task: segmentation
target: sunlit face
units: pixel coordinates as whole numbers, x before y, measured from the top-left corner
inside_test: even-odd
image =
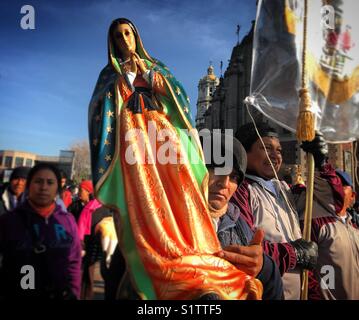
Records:
[[[236,190],[238,186],[239,175],[234,171],[229,175],[215,175],[214,169],[209,169],[208,196],[208,200],[212,208],[218,210],[222,209],[226,205],[227,205],[230,199]]]
[[[36,172],[31,181],[29,187],[29,192],[28,197],[31,202],[40,207],[47,207],[52,204],[57,194],[58,190],[58,185],[56,177],[53,171],[48,169],[43,169],[37,172]]]
[[[63,188],[65,186],[66,182],[66,178],[61,178],[61,187]]]
[[[125,60],[129,58],[132,55],[130,54],[136,51],[136,41],[134,33],[130,25],[126,24],[120,24],[115,27],[113,34],[113,36],[115,43],[120,50]]]
[[[82,202],[87,203],[88,203],[90,199],[89,196],[90,198],[90,193],[86,190],[85,189],[80,187],[79,190],[79,198]]]
[[[251,148],[247,153],[247,170],[251,173],[253,173],[263,178],[267,179],[271,179],[275,177],[275,175],[268,159],[267,158],[265,151],[259,138],[251,147]],[[280,143],[278,139],[274,137],[264,137],[263,140],[265,147],[272,162],[276,172],[278,172],[281,166],[282,162],[282,149]]]
[[[20,177],[18,178],[12,179],[10,182],[10,188],[12,192],[17,198],[24,192],[26,184],[26,179]]]
[[[353,206],[355,202],[356,196],[356,194],[353,190],[351,186],[343,186],[344,196],[344,207],[343,205],[344,210],[345,210]]]

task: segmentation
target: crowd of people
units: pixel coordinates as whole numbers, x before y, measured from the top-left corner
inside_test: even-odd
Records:
[[[282,165],[281,146],[276,131],[265,123],[258,123],[257,128],[261,138],[257,136],[253,124],[247,124],[239,129],[235,138],[222,135],[216,141],[221,143],[220,148],[226,148],[225,138],[233,138],[233,148],[227,150],[233,157],[233,168],[225,175],[215,173],[216,164],[210,159],[206,159],[209,174],[208,191],[208,206],[215,215],[211,217],[222,249],[217,255],[233,264],[239,269],[260,280],[263,286],[263,300],[299,299],[301,285],[300,272],[304,269],[309,269],[309,299],[359,299],[359,287],[356,282],[359,274],[359,234],[356,196],[350,176],[341,170],[336,170],[326,161],[327,147],[319,134],[313,142],[302,144],[303,150],[314,153],[316,169],[311,241],[305,241],[302,237],[302,227],[305,197],[305,185],[299,184],[290,186],[274,177]],[[41,163],[32,168],[19,167],[14,169],[7,184],[1,189],[0,241],[1,265],[0,298],[82,299],[91,300],[94,294],[94,275],[96,262],[100,263],[101,274],[104,280],[106,299],[140,299],[141,295],[132,284],[128,272],[128,268],[117,241],[112,212],[95,199],[92,182],[86,179],[79,184],[78,193],[66,183],[66,177],[55,167],[49,164]],[[34,290],[24,290],[21,279],[25,276],[19,271],[23,265],[32,265],[36,271]],[[333,268],[333,280],[323,281],[323,267]],[[214,291],[202,295],[201,299],[221,299]]]

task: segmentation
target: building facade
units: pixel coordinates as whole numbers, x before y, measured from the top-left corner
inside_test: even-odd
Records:
[[[56,166],[66,174],[68,178],[72,178],[74,154],[74,151],[61,150],[59,156],[45,156],[39,155],[32,153],[13,150],[0,150],[0,181],[7,182],[13,169],[20,166],[31,167],[41,162],[50,163]]]
[[[33,153],[11,150],[0,150],[0,170],[11,169],[21,166],[32,167],[35,163],[35,162],[37,155]]]

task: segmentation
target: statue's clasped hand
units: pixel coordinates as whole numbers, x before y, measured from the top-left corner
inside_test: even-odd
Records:
[[[138,68],[141,74],[145,74],[147,70],[147,68],[143,60],[139,57],[138,53],[134,52],[133,51],[131,58],[132,63],[135,67],[137,73],[137,68]]]

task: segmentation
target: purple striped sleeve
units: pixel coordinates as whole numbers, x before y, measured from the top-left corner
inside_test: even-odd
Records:
[[[320,289],[320,284],[319,282],[312,271],[308,271],[308,299],[311,300],[320,300],[322,299]]]
[[[272,243],[266,240],[263,242],[264,248],[264,252],[270,256],[274,260],[278,267],[281,274],[282,275],[289,270],[294,269],[296,265],[296,256],[294,248],[288,243]]]
[[[322,227],[331,223],[335,223],[337,218],[330,216],[326,217],[324,217],[316,218],[312,219],[311,236],[311,240],[317,243],[318,245],[319,241],[320,231]],[[320,282],[318,281],[318,277],[316,277],[313,271],[309,271],[308,274],[308,278],[309,282],[308,287],[308,296],[309,300],[321,300],[322,298],[321,292],[320,289]],[[303,231],[304,222],[303,220],[300,221],[301,228]]]
[[[230,200],[235,205],[240,208],[240,211],[242,216],[253,231],[255,231],[253,214],[250,205],[248,186],[248,182],[249,181],[245,180],[244,181],[237,189]]]

